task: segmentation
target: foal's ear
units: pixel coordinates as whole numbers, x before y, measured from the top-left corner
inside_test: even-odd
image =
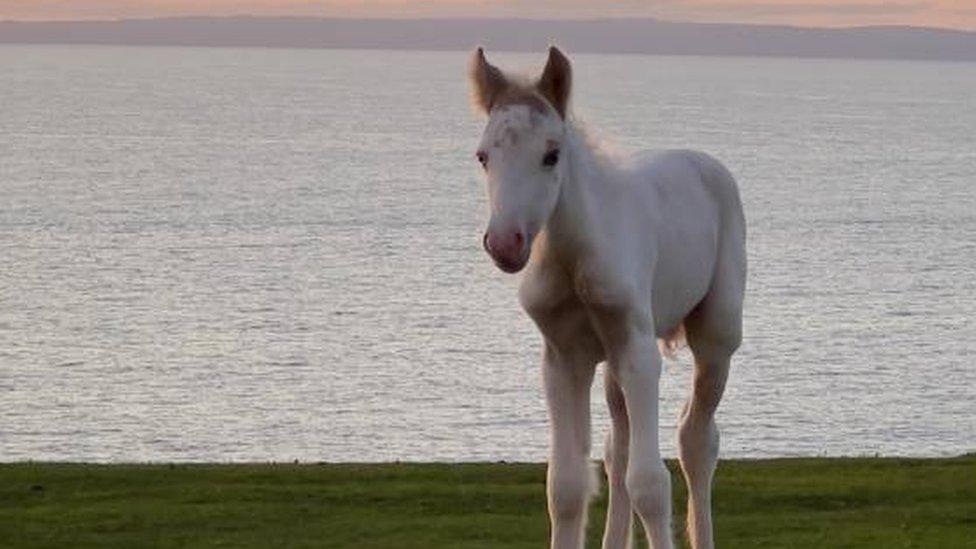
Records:
[[[487,62],[483,48],[478,47],[474,53],[470,65],[470,75],[474,104],[486,114],[490,111],[493,105],[500,95],[508,88],[509,84],[503,73],[496,67]]]
[[[536,85],[537,90],[548,100],[561,116],[565,119],[571,90],[572,70],[568,59],[556,46],[550,46],[548,61],[539,80]]]

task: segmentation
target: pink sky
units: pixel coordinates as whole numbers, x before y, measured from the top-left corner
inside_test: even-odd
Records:
[[[306,15],[360,17],[481,17],[582,18],[643,16],[677,20],[727,22],[778,23],[808,26],[849,26],[886,24],[947,27],[976,30],[976,0],[626,0],[619,2],[602,2],[591,0],[428,0],[417,1],[395,0],[52,0],[0,0],[0,20],[101,19],[187,15]]]

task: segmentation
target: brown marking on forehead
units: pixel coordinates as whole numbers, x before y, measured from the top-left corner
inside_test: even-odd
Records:
[[[497,148],[503,146],[506,142],[512,146],[517,146],[519,139],[519,135],[517,131],[510,127],[504,127],[501,137],[493,142],[493,146]]]
[[[538,94],[531,90],[520,87],[511,86],[498,97],[492,104],[492,110],[506,106],[519,105],[523,105],[528,106],[531,110],[540,114],[548,114],[554,111],[553,107],[543,98]]]

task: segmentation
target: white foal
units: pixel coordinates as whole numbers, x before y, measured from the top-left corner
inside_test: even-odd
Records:
[[[475,102],[490,118],[476,155],[487,177],[491,217],[483,245],[499,268],[512,274],[526,268],[520,291],[520,301],[545,337],[543,372],[551,424],[551,447],[547,483],[552,548],[582,548],[588,500],[594,489],[588,470],[590,443],[589,392],[596,364],[606,360],[606,389],[613,425],[607,441],[605,468],[609,480],[610,498],[603,548],[625,548],[631,544],[632,514],[637,513],[655,549],[672,548],[670,476],[662,460],[658,443],[660,354],[656,339],[669,340],[683,330],[695,359],[694,386],[681,417],[678,433],[680,463],[689,489],[688,532],[693,548],[712,548],[711,487],[719,443],[714,414],[723,393],[731,356],[740,344],[742,306],[746,274],[745,223],[735,180],[720,163],[702,153],[683,151],[647,153],[616,163],[595,149],[568,113],[571,82],[571,63],[553,47],[542,75],[535,83],[516,82],[488,63],[480,47],[474,54],[471,73]]]

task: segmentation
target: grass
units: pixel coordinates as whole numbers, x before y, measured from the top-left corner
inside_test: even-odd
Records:
[[[233,465],[105,465],[24,463],[0,465],[0,548],[93,547],[295,547],[427,549],[446,548],[544,548],[548,529],[544,497],[544,464]],[[721,462],[716,478],[715,519],[718,547],[858,548],[953,548],[976,547],[976,454],[958,458],[933,460],[887,459],[795,459]],[[607,495],[603,491],[592,507],[587,547],[598,547]],[[684,487],[675,474],[676,531],[683,523]]]

